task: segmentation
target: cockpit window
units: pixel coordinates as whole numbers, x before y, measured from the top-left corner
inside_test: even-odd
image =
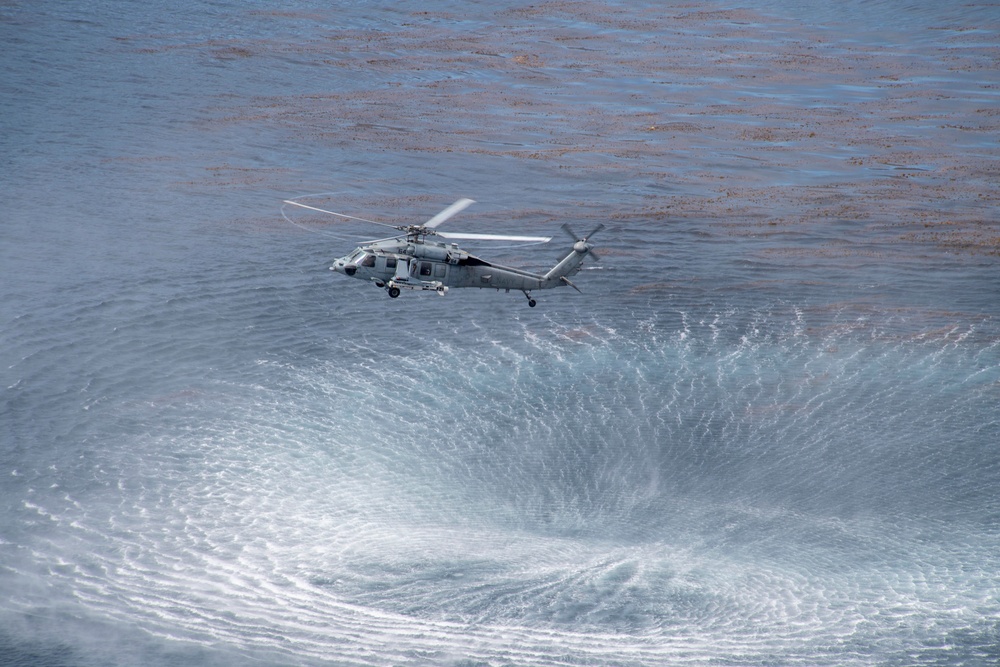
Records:
[[[365,253],[358,247],[356,250],[351,253],[348,257],[348,263],[353,263]]]
[[[357,263],[359,266],[370,267],[374,267],[376,260],[375,256],[371,254],[366,254],[363,260]]]

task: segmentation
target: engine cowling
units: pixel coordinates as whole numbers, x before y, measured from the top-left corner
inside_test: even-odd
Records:
[[[425,259],[441,261],[448,261],[449,249],[443,246],[423,244],[414,245],[414,257],[421,259]]]

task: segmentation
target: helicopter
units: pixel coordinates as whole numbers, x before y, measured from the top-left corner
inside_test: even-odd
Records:
[[[455,240],[503,241],[533,243],[546,243],[553,237],[465,233],[437,231],[437,227],[475,202],[463,197],[422,224],[416,225],[394,225],[343,214],[315,207],[293,200],[284,200],[284,203],[330,215],[392,228],[403,233],[392,237],[363,242],[351,253],[334,261],[329,270],[354,278],[371,282],[386,291],[390,298],[400,297],[402,290],[433,291],[443,297],[452,288],[472,288],[521,291],[527,299],[529,307],[535,307],[537,303],[530,292],[564,286],[580,289],[568,279],[579,271],[588,254],[598,260],[589,239],[604,228],[603,222],[583,237],[577,236],[567,223],[561,227],[573,240],[571,251],[544,275],[483,260],[459,248]]]

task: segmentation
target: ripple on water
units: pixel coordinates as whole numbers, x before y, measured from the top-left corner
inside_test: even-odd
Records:
[[[462,346],[439,341],[417,357],[394,352],[389,363],[369,364],[362,343],[344,342],[337,364],[260,362],[262,383],[230,381],[212,373],[197,389],[148,400],[119,400],[97,407],[99,418],[125,425],[122,445],[86,467],[94,480],[27,502],[21,510],[53,528],[34,556],[7,567],[29,579],[44,566],[49,588],[93,613],[160,636],[317,659],[412,660],[414,655],[554,664],[558,655],[638,665],[678,659],[702,664],[729,656],[819,664],[854,662],[895,654],[899,635],[951,636],[995,612],[995,531],[981,532],[961,508],[965,491],[951,479],[969,466],[995,471],[996,461],[951,462],[936,454],[943,431],[981,414],[999,369],[991,345],[968,345],[952,335],[923,336],[904,345],[841,328],[810,338],[795,324],[732,337],[726,317],[705,319],[657,340],[596,327],[582,338],[554,330],[527,335],[518,344]],[[952,442],[971,451],[985,426],[949,429]],[[35,604],[28,595],[13,607],[25,612]],[[551,386],[573,386],[573,392],[545,391]]]

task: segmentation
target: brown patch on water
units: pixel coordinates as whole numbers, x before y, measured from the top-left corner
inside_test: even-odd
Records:
[[[608,203],[604,211],[574,211],[574,219],[610,219],[642,232],[676,219],[734,239],[757,237],[770,243],[752,252],[787,259],[860,257],[886,262],[916,254],[987,257],[1000,255],[1000,226],[995,215],[1000,197],[1000,111],[994,74],[1000,69],[1000,26],[956,23],[923,30],[921,44],[877,43],[751,9],[721,9],[701,2],[642,8],[562,0],[493,11],[473,30],[447,12],[412,11],[395,25],[330,28],[321,37],[294,43],[268,40],[165,41],[154,36],[121,39],[149,56],[184,48],[248,68],[265,59],[293,57],[318,76],[302,82],[301,93],[247,98],[220,96],[202,130],[215,131],[236,125],[283,131],[291,142],[337,151],[425,155],[460,154],[474,161],[514,161],[547,168],[553,183],[614,178],[652,186],[647,196]],[[287,173],[220,167],[190,185],[227,188],[280,186]],[[358,204],[352,213],[406,221],[432,214],[440,202],[400,202],[377,196]],[[506,210],[509,219],[558,220],[559,210]],[[329,22],[329,16],[273,11],[268,19]],[[350,72],[347,87],[322,84],[327,69]]]
[[[180,182],[173,184],[177,186],[215,189],[252,188],[258,188],[270,182],[276,174],[289,174],[291,170],[283,168],[261,168],[239,167],[228,164],[204,167],[205,178]]]

